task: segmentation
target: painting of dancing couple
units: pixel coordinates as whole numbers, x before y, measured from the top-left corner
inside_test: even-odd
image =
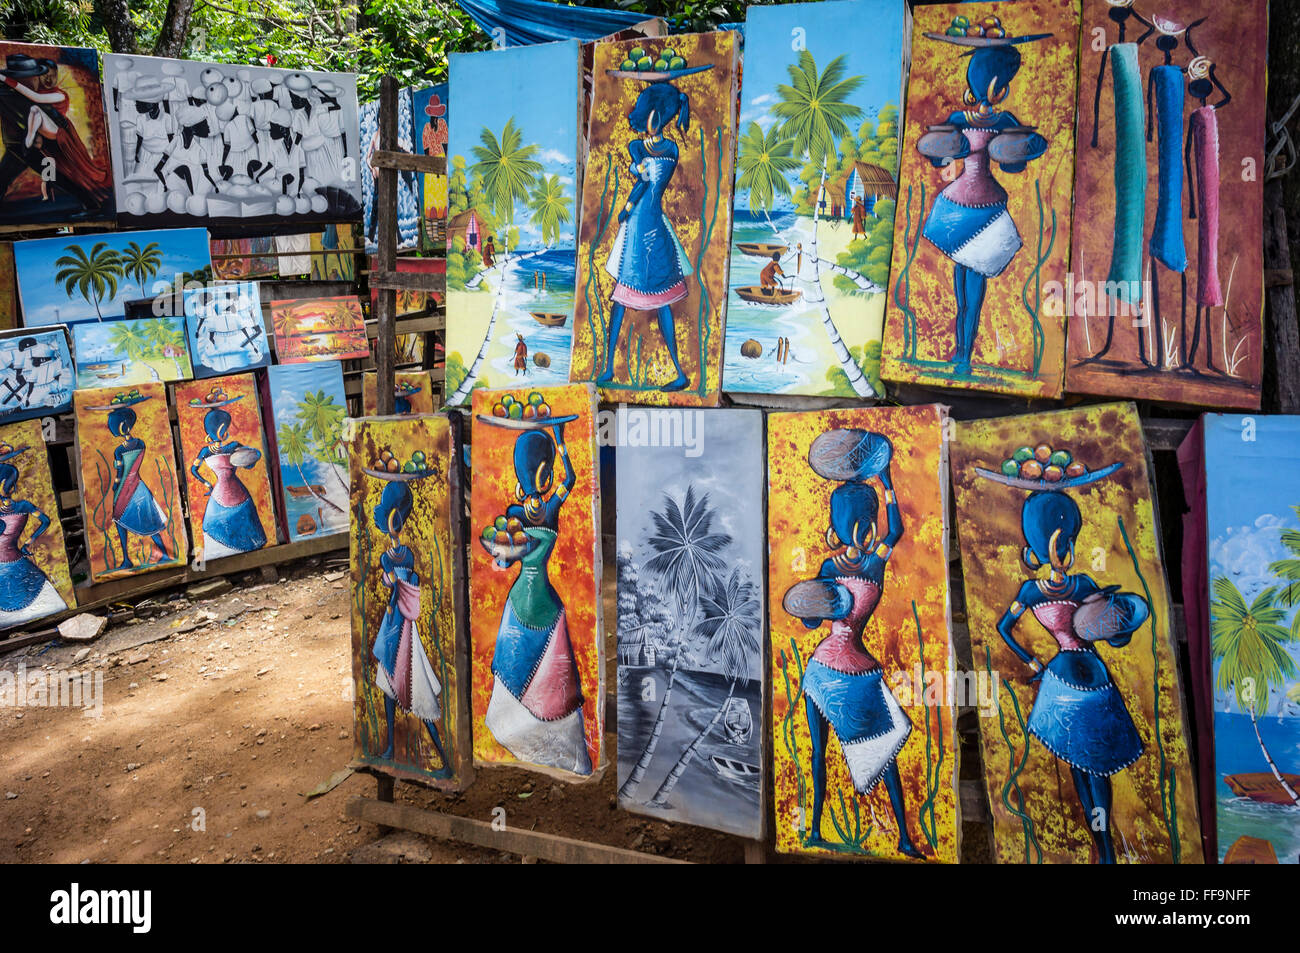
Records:
[[[922,406],[771,414],[768,419],[768,498],[792,503],[768,508],[770,654],[776,847],[780,852],[956,863],[960,855],[954,694],[925,686],[944,683],[954,665],[947,566],[945,411],[937,405]]]
[[[727,391],[861,397],[881,395],[880,358],[897,194],[900,113],[907,46],[906,0],[832,0],[828,2],[749,7],[745,26],[744,75],[738,136],[724,374]],[[863,24],[870,24],[870,43],[862,41]]]
[[[473,399],[470,578],[474,763],[521,764],[569,780],[582,780],[602,770],[605,694],[600,585],[601,567],[594,388],[582,384],[536,389],[476,390]]]
[[[1133,404],[1103,404],[1077,409],[956,424],[950,453],[974,670],[999,677],[996,716],[981,719],[980,736],[997,861],[1007,863],[1201,863],[1202,846],[1169,600],[1141,424]]]
[[[467,405],[473,388],[554,386],[569,381],[574,294],[577,154],[580,69],[578,43],[571,41],[451,56],[450,69],[462,116],[472,117],[450,129],[448,166],[446,404]]]

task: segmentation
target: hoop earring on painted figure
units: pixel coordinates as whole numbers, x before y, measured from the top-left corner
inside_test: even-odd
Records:
[[[1023,549],[1021,555],[1022,561],[1032,572],[1036,572],[1042,568],[1043,564],[1037,557],[1030,546],[1026,545]]]
[[[843,546],[832,526],[828,526],[825,535],[825,541],[828,547],[833,550],[838,550]]]

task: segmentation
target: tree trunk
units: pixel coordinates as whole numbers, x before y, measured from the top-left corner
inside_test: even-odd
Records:
[[[661,735],[665,718],[669,705],[681,656],[680,646],[674,659],[665,690],[651,734],[633,770],[618,792],[619,797],[630,797],[632,790],[636,788],[643,779],[651,762]]]
[[[153,51],[153,56],[180,58],[189,32],[189,24],[195,0],[169,0],[162,24]]]
[[[860,397],[872,397],[876,394],[839,334],[824,297],[820,282],[820,271],[821,261],[818,255],[818,229],[820,214],[820,198],[825,186],[828,157],[823,162],[820,184],[813,198],[813,229],[808,254],[811,260],[813,273],[809,287],[805,294],[805,300],[819,308],[824,326],[830,338],[835,355],[855,394]]]
[[[650,806],[660,808],[666,806],[667,799],[693,759],[700,745],[722,717],[734,693],[736,679],[730,681],[728,694],[711,719],[684,751],[649,803]]]
[[[1256,714],[1252,705],[1250,713],[1253,726],[1260,749],[1274,777],[1296,806],[1300,806],[1300,796],[1286,780],[1279,770],[1266,747],[1259,730]]]
[[[135,29],[129,15],[128,0],[95,0],[94,6],[96,12],[103,23],[110,42],[111,49],[116,53],[133,54],[138,53],[138,47]]]

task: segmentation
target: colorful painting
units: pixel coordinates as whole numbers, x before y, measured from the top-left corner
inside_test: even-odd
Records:
[[[944,690],[954,667],[947,570],[945,412],[938,405],[775,414],[768,417],[768,499],[800,502],[768,509],[769,588],[776,845],[780,852],[956,863],[959,855],[959,805],[957,797],[955,689]]]
[[[618,411],[616,440],[618,571],[618,802],[623,808],[664,820],[687,822],[755,839],[762,838],[766,752],[764,742],[764,540],[762,523],[753,516],[764,491],[763,417],[760,411],[623,408]]]
[[[359,300],[354,296],[338,296],[325,298],[278,300],[270,303],[277,358],[281,364],[363,358],[370,356],[364,316]]]
[[[1074,218],[1069,352],[1066,382],[1069,391],[1242,408],[1259,407],[1263,345],[1263,210],[1267,4],[1187,0],[1177,5],[1177,21],[1147,0],[1083,0],[1083,36],[1096,38],[1083,46],[1080,59],[1075,204],[1091,214]]]
[[[900,108],[908,37],[905,0],[833,0],[829,2],[748,7],[745,28],[745,81],[742,86],[723,378],[727,391],[862,397],[881,395],[880,356],[897,192]],[[871,22],[872,43],[860,42],[863,22]]]
[[[327,225],[324,231],[310,234],[311,261],[310,274],[313,281],[335,281],[352,282],[356,280],[356,258],[354,249],[353,226],[348,224]]]
[[[81,388],[119,387],[158,381],[173,381],[189,379],[194,377],[189,355],[184,318],[163,318],[125,319],[101,322],[83,322],[72,326],[76,365],[76,387]]]
[[[461,528],[460,448],[455,422],[442,415],[400,420],[393,417],[356,420],[350,439],[351,481],[351,591],[355,737],[354,752],[357,760],[393,774],[450,788],[464,784],[471,741],[464,693],[468,678]]]
[[[396,371],[394,375],[394,404],[393,415],[404,416],[431,414],[438,408],[438,393],[427,370],[415,371]],[[376,385],[377,376],[375,371],[367,371],[362,376],[362,391],[363,413],[366,417],[379,414]]]
[[[115,210],[98,54],[95,50],[6,42],[0,42],[4,66],[0,70],[0,205],[0,226],[49,226],[112,222]]]
[[[413,91],[414,142],[417,154],[446,157],[449,141],[449,84],[444,83]],[[418,177],[421,216],[420,221],[422,248],[431,249],[445,245],[448,210],[448,178],[446,174],[425,174]]]
[[[212,284],[199,288],[184,290],[185,323],[194,378],[206,378],[265,366],[270,363],[270,349],[261,307],[259,287],[255,281],[225,284]]]
[[[1068,279],[1079,17],[1077,0],[1010,1],[926,6],[915,11],[908,102],[899,185],[900,199],[883,359],[883,375],[887,380],[993,391],[1028,397],[1057,397],[1063,392],[1066,316],[1059,290]]]
[[[181,315],[180,291],[186,283],[206,283],[213,279],[208,234],[202,227],[175,230],[68,235],[13,243],[13,248],[24,326],[33,327],[126,317],[128,305],[137,304],[156,315]]]
[[[347,531],[349,482],[347,445],[343,435],[343,424],[349,413],[339,361],[273,366],[267,368],[268,419],[266,431],[272,454],[278,457],[278,473],[273,474],[290,542]]]
[[[377,181],[380,171],[373,163],[373,154],[380,150],[379,125],[379,102],[375,100],[360,105],[360,126],[361,148],[365,159],[361,172],[361,181],[364,209],[365,250],[369,254],[377,253],[378,244]],[[416,249],[420,236],[420,218],[417,175],[409,170],[399,170],[397,174],[397,251]],[[397,95],[398,118],[395,151],[413,153],[412,131],[413,127],[411,90],[399,89]]]
[[[981,749],[992,814],[996,859],[1005,863],[1200,863],[1202,852],[1170,608],[1140,421],[1132,404],[1106,404],[1049,413],[956,424],[951,457],[966,603],[975,667],[996,689],[995,712],[980,720]]]
[[[431,301],[440,307],[445,299],[443,293],[406,290],[397,290],[395,294],[395,316],[422,313],[429,307]],[[396,273],[427,274],[446,274],[447,262],[445,258],[420,258],[405,257],[396,259],[394,264]],[[372,313],[377,301],[378,289],[372,286],[370,290],[370,301]],[[373,256],[369,261],[372,272],[377,267]]]
[[[574,308],[576,165],[578,139],[579,44],[569,41],[450,56],[451,81],[465,114],[476,118],[458,125],[449,141],[449,208],[447,266],[447,404],[456,406],[468,403],[472,388],[555,386],[569,381]]]
[[[360,219],[361,191],[357,139],[358,119],[355,76],[347,73],[311,72],[108,53],[104,58],[104,99],[108,118],[119,225],[171,227],[195,224],[301,231],[311,224]]]
[[[1217,830],[1218,860],[1223,863],[1300,863],[1300,666],[1300,457],[1300,417],[1214,415],[1204,417],[1210,635],[1210,665],[1195,675],[1213,699],[1213,753],[1208,777],[1213,787],[1214,818],[1204,821]]]
[[[471,525],[478,538],[469,561],[475,763],[522,764],[574,781],[603,768],[604,677],[598,475],[596,470],[595,393],[589,385],[565,385],[533,391],[476,390],[473,401]]]
[[[213,273],[216,279],[237,281],[251,278],[270,277],[277,275],[278,262],[275,252],[274,239],[270,236],[247,238],[213,239],[209,242]]]
[[[276,543],[275,518],[256,383],[252,374],[239,374],[176,385],[175,394],[182,463],[187,472],[186,485],[190,525],[197,561],[208,561],[256,550]]]
[[[98,582],[186,564],[188,550],[165,383],[152,382],[125,389],[77,389],[74,394],[76,440],[85,542],[92,582]]]
[[[70,575],[61,520],[40,421],[29,420],[0,427],[0,629],[9,629],[77,606]]]
[[[663,404],[717,404],[719,397],[728,278],[728,251],[735,142],[738,44],[735,32],[713,33],[597,43],[594,53],[594,83],[583,194],[571,379],[596,381],[607,399]]]
[[[66,331],[62,327],[44,330],[21,331],[0,336],[0,423],[61,414],[71,409],[73,391],[76,386],[74,365],[69,350]]]

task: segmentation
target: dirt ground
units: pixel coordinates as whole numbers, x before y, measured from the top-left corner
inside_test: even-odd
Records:
[[[377,827],[344,817],[345,801],[356,795],[374,797],[377,782],[368,775],[353,774],[328,793],[310,800],[303,796],[347,766],[353,752],[347,580],[318,563],[294,569],[280,582],[236,589],[215,598],[195,602],[182,591],[158,600],[157,617],[112,627],[78,660],[81,645],[52,643],[0,655],[0,673],[101,672],[102,714],[94,718],[72,707],[0,707],[0,862],[160,862],[164,863],[307,862],[520,862],[518,855],[406,834],[383,837]],[[514,768],[481,770],[467,793],[445,796],[408,783],[397,785],[397,800],[490,821],[494,806],[506,807],[508,824],[696,861],[737,862],[743,859],[743,842],[734,837],[650,821],[616,810],[612,766],[598,782],[574,786]]]

